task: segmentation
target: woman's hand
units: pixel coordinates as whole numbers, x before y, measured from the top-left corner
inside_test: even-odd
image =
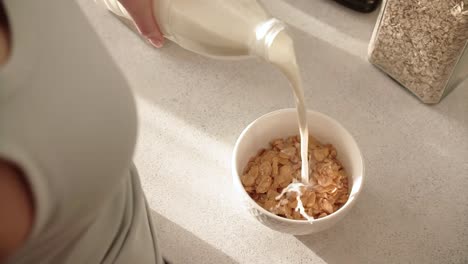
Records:
[[[119,0],[120,2],[126,9],[134,21],[137,28],[142,36],[144,36],[151,44],[157,48],[161,48],[164,42],[164,38],[157,23],[153,10],[153,0]]]

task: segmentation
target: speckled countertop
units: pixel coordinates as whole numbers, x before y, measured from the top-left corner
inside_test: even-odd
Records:
[[[362,195],[352,212],[333,229],[315,235],[296,237],[271,231],[248,216],[241,208],[233,193],[230,171],[231,152],[237,136],[249,122],[269,111],[293,106],[293,99],[285,78],[269,65],[257,60],[231,61],[216,61],[193,54],[171,43],[161,50],[153,50],[107,12],[88,0],[77,0],[128,80],[137,97],[140,121],[140,135],[135,159],[150,206],[154,210],[164,254],[175,263],[468,263],[468,83],[456,89],[438,105],[430,106],[422,104],[414,97],[366,61],[367,46],[377,14],[359,14],[345,9],[331,1],[319,0],[269,0],[264,2],[272,13],[290,24],[304,78],[308,108],[326,113],[339,121],[356,137],[366,160],[366,181]]]

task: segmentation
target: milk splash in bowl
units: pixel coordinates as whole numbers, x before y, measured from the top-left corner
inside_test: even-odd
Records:
[[[314,221],[314,217],[308,215],[305,210],[304,206],[301,199],[302,193],[301,188],[307,187],[306,186],[306,185],[302,183],[293,181],[292,183],[291,183],[285,188],[282,191],[282,192],[274,199],[279,200],[285,195],[289,192],[293,192],[296,193],[297,206],[296,206],[295,210],[301,214],[301,215],[310,222]]]

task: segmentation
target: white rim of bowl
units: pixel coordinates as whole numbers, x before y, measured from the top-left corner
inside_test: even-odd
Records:
[[[236,167],[237,151],[239,144],[245,135],[248,130],[256,123],[261,119],[268,117],[272,115],[276,115],[285,112],[294,112],[298,111],[294,108],[285,108],[270,112],[261,116],[253,121],[242,131],[237,140],[233,151],[232,160],[232,172],[234,179],[240,186],[242,190],[242,194],[252,201],[256,209],[278,220],[287,222],[292,223],[301,223],[314,224],[315,222],[319,222],[329,220],[337,215],[341,211],[346,207],[348,207],[354,204],[360,193],[362,189],[364,181],[365,169],[363,157],[360,149],[356,141],[350,132],[343,126],[339,122],[325,114],[315,111],[311,110],[307,110],[307,116],[310,113],[321,116],[329,120],[349,135],[353,143],[356,147],[359,154],[362,171],[361,180],[355,195],[351,201],[349,200],[341,207],[336,211],[331,214],[326,216],[322,218],[314,219],[311,223],[307,220],[296,220],[283,217],[276,215],[260,206],[254,201],[246,191],[241,182],[240,177],[241,176]],[[353,186],[354,188],[354,181]]]

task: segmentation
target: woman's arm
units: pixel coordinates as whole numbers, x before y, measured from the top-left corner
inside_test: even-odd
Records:
[[[22,175],[21,171],[12,164],[4,160],[0,159],[0,263],[6,260],[6,258],[14,253],[25,241],[32,228],[34,217],[34,209],[32,196],[27,184]]]
[[[34,215],[33,202],[32,196],[27,183],[24,178],[20,170],[10,162],[0,158],[0,263],[4,262],[6,258],[13,254],[26,240],[32,228]],[[6,62],[9,52],[9,43],[8,24],[6,14],[2,4],[0,1],[0,67]]]

